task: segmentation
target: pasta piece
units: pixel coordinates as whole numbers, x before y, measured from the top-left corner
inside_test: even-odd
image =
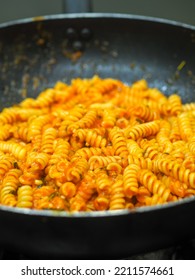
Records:
[[[84,147],[84,148],[79,149],[75,152],[74,157],[81,157],[87,159],[85,160],[89,160],[92,156],[99,156],[103,153],[102,152],[101,148],[93,148],[95,147],[88,148]]]
[[[138,157],[142,157],[143,155],[143,151],[140,147],[137,142],[131,139],[128,139],[127,142],[127,147],[129,154],[134,155]]]
[[[152,160],[156,158],[158,156],[159,152],[159,146],[157,142],[153,140],[142,139],[143,140],[139,141],[140,147],[142,148],[143,152],[143,156],[144,158],[148,158]]]
[[[109,134],[115,153],[115,155],[118,156],[123,157],[121,158],[127,157],[128,153],[127,145],[125,137],[122,131],[121,131],[117,128],[115,128],[110,131],[110,136]]]
[[[2,180],[3,179],[5,174],[11,169],[14,167],[14,163],[16,163],[16,162],[13,157],[5,155],[0,159],[0,180]]]
[[[159,197],[160,199],[160,203],[167,201],[168,198],[170,193],[170,189],[168,188],[159,180],[157,178],[153,173],[153,172],[146,169],[142,169],[138,171],[137,177],[139,182],[143,185],[148,188],[148,189],[154,196],[155,194],[159,195],[154,197],[159,201]],[[150,203],[153,204],[151,205],[159,203],[154,201]]]
[[[180,182],[180,181],[175,179],[171,177],[166,176],[164,175],[161,180],[169,189],[170,187],[170,190],[172,194],[177,196],[178,197],[184,197],[185,195],[185,190],[187,189],[187,185],[184,185],[186,184]]]
[[[70,209],[73,211],[82,211],[86,210],[86,207],[87,203],[95,192],[95,180],[93,183],[93,179],[90,174],[91,173],[87,173],[86,177],[81,182],[79,186],[75,196],[70,200]]]
[[[172,94],[170,97],[169,95],[168,102],[170,105],[170,114],[172,115],[176,115],[180,114],[182,110],[182,106],[181,99],[177,94]]]
[[[97,115],[97,111],[92,109],[90,110],[86,113],[84,117],[82,117],[79,121],[69,125],[67,129],[68,134],[69,133],[72,133],[76,131],[77,129],[82,128],[90,128],[94,123],[96,119]]]
[[[67,198],[71,198],[75,196],[77,189],[76,185],[71,182],[67,182],[63,184],[60,188],[60,193]]]
[[[185,141],[189,141],[192,136],[193,136],[193,132],[190,121],[191,115],[189,112],[187,112],[180,114],[178,117],[179,130],[180,132],[181,138]]]
[[[106,168],[108,175],[112,177],[112,178],[116,178],[117,176],[123,172],[123,168],[119,163],[111,162],[113,163],[109,163]]]
[[[55,140],[57,136],[57,132],[56,129],[50,127],[46,129],[45,129],[42,136],[42,139],[41,152],[49,154],[53,154],[54,150],[54,140]]]
[[[24,160],[26,156],[27,152],[26,148],[24,146],[17,143],[8,142],[4,141],[0,141],[0,150],[4,152],[12,154],[16,159],[20,160]]]
[[[136,165],[134,164],[130,164],[125,168],[123,176],[124,178],[124,192],[126,197],[130,198],[138,193],[138,183],[137,174],[140,168]]]
[[[173,149],[171,141],[169,139],[170,132],[171,130],[171,126],[169,122],[165,120],[162,120],[160,124],[160,129],[156,136],[156,139],[161,149],[164,153],[170,153],[172,150]]]
[[[155,167],[153,161],[149,158],[139,157],[131,155],[128,156],[128,161],[129,165],[133,163],[134,164],[135,164],[141,168],[142,169],[148,169],[154,171],[155,171]]]
[[[33,208],[38,209],[49,209],[52,205],[50,201],[50,199],[55,193],[55,188],[45,185],[40,185],[42,186],[37,186],[37,187],[33,189]]]
[[[121,162],[121,157],[119,156],[92,156],[89,160],[89,166],[90,170],[94,170],[94,169],[106,167],[109,163],[116,162],[121,163],[122,161]]]
[[[181,165],[185,167],[185,168],[191,170],[189,171],[194,172],[195,170],[195,156],[191,155],[192,156],[189,156],[182,160],[182,161]]]
[[[148,200],[150,201],[146,201],[149,199],[147,198],[152,196],[150,191],[148,190],[149,189],[143,186],[140,186],[138,190],[138,192],[136,196],[137,201],[143,205],[147,205],[145,204],[152,201]]]
[[[65,171],[66,175],[67,182],[68,181],[72,181],[73,183],[77,183],[83,178],[84,174],[88,171],[89,167],[89,165],[86,159],[82,158],[81,159],[75,160],[69,165]]]
[[[8,124],[4,124],[6,125],[0,125],[0,141],[2,140],[6,140],[10,137],[11,131],[10,132],[11,126]]]
[[[182,105],[182,111],[186,112],[187,111],[195,111],[195,102],[191,102],[193,103],[183,104]]]
[[[149,206],[155,205],[162,204],[164,201],[160,195],[156,193],[157,194],[154,194],[150,197],[146,197],[145,200],[146,205]]]
[[[27,137],[28,141],[31,141],[35,136],[40,135],[42,130],[45,124],[49,123],[50,119],[49,115],[42,115],[44,116],[40,116],[33,118],[33,119],[29,124],[29,128]]]
[[[110,196],[110,205],[109,209],[111,210],[124,209],[125,207],[125,198],[123,184],[123,180],[118,179],[111,187]]]
[[[70,145],[68,141],[60,138],[53,143],[53,150],[54,150],[52,155],[51,156],[49,160],[49,166],[55,165],[61,161],[67,161],[69,157],[70,147]]]
[[[10,127],[9,136],[11,132],[12,133],[14,138],[17,139],[21,140],[27,143],[28,141],[28,128],[27,123],[20,123],[20,124],[15,126],[11,128]],[[3,139],[1,140],[5,140],[7,139]]]
[[[19,179],[20,174],[21,176],[21,171],[17,169],[10,169],[7,173],[2,182],[1,192],[0,193],[0,203],[4,205],[12,206],[16,206],[17,202],[17,198],[16,193],[17,195],[17,190],[20,184]]]
[[[17,207],[26,208],[32,208],[33,202],[32,204],[33,198],[33,194],[32,187],[28,185],[23,185],[25,186],[21,186],[18,190],[17,195],[18,193],[18,200],[16,205]]]
[[[185,168],[179,164],[174,162],[175,161],[170,161],[162,159],[158,159],[157,161],[156,159],[156,165],[160,172],[162,172],[168,176],[171,176],[176,179],[188,185],[192,188],[195,188],[195,172],[191,172],[190,170]]]
[[[158,110],[152,110],[147,106],[143,104],[142,104],[138,106],[133,106],[131,112],[131,114],[137,117],[146,122],[149,122],[155,120],[160,118],[158,117],[160,117],[158,112],[156,111]]]
[[[154,135],[158,132],[160,128],[159,124],[160,124],[158,120],[154,120],[156,121],[147,122],[149,123],[140,124],[130,128],[127,128],[125,132],[126,137],[131,139],[136,140],[140,138],[148,137],[149,136]]]
[[[103,192],[104,194],[109,193],[109,189],[113,182],[109,177],[106,171],[105,170],[97,169],[96,172],[96,188],[98,193],[101,194]]]
[[[88,146],[99,148],[105,147],[107,143],[107,140],[100,135],[95,131],[91,129],[77,129],[73,135],[78,140],[76,141],[85,142],[85,145]]]
[[[52,104],[53,100],[54,102],[55,90],[51,88],[52,89],[47,89],[40,93],[37,99],[29,98],[20,103],[21,107],[26,108],[41,108],[48,107]]]
[[[13,108],[11,107],[9,108],[7,108],[3,109],[3,110],[0,115],[0,125],[11,124],[17,121],[17,109],[13,107]]]
[[[116,120],[116,114],[114,110],[105,110],[103,111],[103,115],[102,124],[101,122],[102,127],[109,128],[113,128],[115,126]]]
[[[105,197],[103,194],[99,194],[94,200],[94,204],[95,210],[99,211],[108,210],[109,206],[109,198]]]
[[[169,119],[171,126],[170,134],[169,138],[171,142],[175,142],[181,140],[180,130],[179,125],[178,118],[176,117],[170,117]]]

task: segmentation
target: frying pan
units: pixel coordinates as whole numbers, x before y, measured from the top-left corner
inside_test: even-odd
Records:
[[[57,80],[68,82],[75,77],[87,78],[96,74],[103,78],[110,77],[119,79],[128,84],[142,78],[146,79],[150,87],[157,87],[167,95],[178,93],[184,102],[195,102],[195,27],[166,20],[137,16],[114,14],[71,14],[69,15],[58,15],[21,20],[0,25],[0,96],[1,108],[12,105],[20,101],[27,96],[34,97],[43,89],[54,85]],[[189,239],[195,238],[195,228],[193,224],[195,209],[195,197],[190,197],[177,202],[159,206],[144,207],[133,210],[128,210],[87,213],[69,213],[45,210],[41,211],[0,206],[0,246],[46,258],[121,258],[174,245]]]

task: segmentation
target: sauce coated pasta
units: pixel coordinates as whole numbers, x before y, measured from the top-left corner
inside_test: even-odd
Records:
[[[93,211],[127,209],[166,203],[195,195],[195,103],[183,105],[180,98],[176,93],[167,97],[159,90],[155,88],[149,88],[145,80],[139,80],[131,85],[127,85],[120,81],[109,78],[105,79],[95,76],[90,79],[73,79],[70,85],[58,81],[54,87],[44,90],[36,99],[27,98],[17,105],[4,109],[0,114],[0,204],[15,207],[38,209],[47,209],[63,211]]]

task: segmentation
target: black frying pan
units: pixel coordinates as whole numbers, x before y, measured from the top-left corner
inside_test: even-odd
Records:
[[[18,21],[11,23],[1,24],[0,29],[0,103],[1,109],[20,101],[26,96],[35,96],[46,87],[53,86],[58,79],[68,82],[75,77],[91,77],[95,74],[105,77],[112,77],[130,83],[138,79],[145,78],[151,87],[157,87],[167,95],[177,92],[182,98],[183,102],[190,102],[195,101],[195,27],[168,21],[137,16],[102,14],[80,14],[64,16],[60,15]],[[139,208],[133,211],[124,211],[70,214],[51,211],[39,211],[11,208],[0,206],[0,246],[46,257],[57,258],[90,258],[124,257],[166,247],[195,237],[195,229],[193,225],[195,209],[195,198],[189,198],[178,202],[160,206]],[[78,58],[78,51],[82,51],[82,56]]]

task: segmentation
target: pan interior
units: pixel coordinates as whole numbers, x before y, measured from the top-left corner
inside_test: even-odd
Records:
[[[27,97],[36,97],[40,91],[47,87],[51,87],[59,80],[70,83],[71,79],[76,77],[87,78],[97,75],[103,78],[110,77],[119,79],[128,84],[143,78],[147,80],[150,87],[158,87],[166,96],[176,92],[182,97],[182,102],[192,102],[195,91],[195,75],[193,71],[195,63],[195,29],[191,27],[167,21],[150,19],[143,17],[93,14],[93,15],[51,16],[15,22],[15,24],[4,24],[0,26],[0,109],[17,103]]]

